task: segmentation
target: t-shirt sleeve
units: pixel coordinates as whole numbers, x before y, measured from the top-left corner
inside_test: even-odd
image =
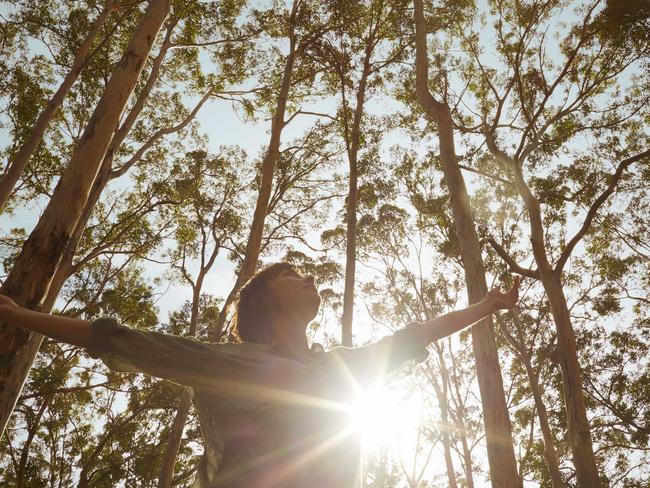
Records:
[[[407,361],[412,360],[419,362],[425,361],[429,354],[425,344],[414,335],[409,333],[410,328],[421,326],[419,322],[411,322],[404,328],[389,336],[383,338],[376,342],[360,347],[355,348],[337,347],[330,350],[326,354],[344,374],[360,382],[371,382],[379,379],[403,365]]]
[[[203,387],[222,390],[230,388],[240,388],[242,381],[262,375],[268,368],[262,355],[253,353],[244,348],[240,350],[236,344],[212,344],[201,342],[196,339],[151,331],[140,331],[123,326],[114,319],[103,318],[94,321],[91,325],[93,329],[90,346],[86,348],[91,357],[99,358],[111,369],[123,372],[141,372],[148,375],[170,380],[179,384],[197,387]]]

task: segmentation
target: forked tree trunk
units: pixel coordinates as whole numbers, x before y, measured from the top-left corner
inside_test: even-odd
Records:
[[[486,134],[486,142],[489,150],[497,159],[513,170],[515,185],[523,200],[529,215],[530,225],[530,240],[539,278],[544,288],[549,302],[557,333],[559,360],[562,377],[565,406],[567,417],[567,431],[576,471],[578,488],[597,488],[601,485],[594,453],[584,399],[581,374],[574,332],[568,307],[561,283],[562,266],[558,263],[558,269],[554,269],[547,255],[545,235],[540,203],[525,181],[520,164],[497,147],[493,134]],[[602,194],[603,201],[613,189],[614,180],[607,191]],[[642,153],[628,160],[629,164],[646,154]]]
[[[16,488],[24,488],[26,482],[28,481],[25,476],[27,463],[29,456],[29,451],[44,414],[52,399],[51,395],[46,395],[43,399],[42,403],[32,421],[34,423],[28,428],[27,437],[22,447],[21,454],[17,468],[16,479]]]
[[[38,307],[48,291],[51,279],[57,268],[65,248],[84,208],[91,188],[127,101],[133,90],[158,32],[170,9],[170,0],[151,0],[133,37],[110,79],[104,92],[67,166],[56,187],[53,195],[38,223],[24,244],[22,249],[0,292],[11,297],[20,305],[33,309]],[[40,337],[25,330],[2,325],[0,329],[0,432],[4,430],[40,343]]]
[[[82,455],[80,460],[81,468],[79,475],[79,480],[76,488],[89,488],[92,484],[93,469],[96,465],[102,451],[108,442],[112,439],[114,434],[136,418],[136,417],[150,408],[149,402],[152,396],[150,393],[149,396],[137,407],[124,418],[118,418],[112,423],[105,423],[104,430],[101,436],[91,452],[86,456]],[[120,415],[123,415],[127,412],[124,412]]]
[[[274,168],[280,154],[280,145],[282,132],[286,124],[285,119],[286,107],[292,80],[294,65],[299,54],[295,26],[296,18],[300,0],[294,0],[289,21],[289,51],[285,64],[279,93],[271,127],[271,136],[265,157],[262,164],[258,195],[243,261],[235,283],[225,301],[216,323],[210,332],[211,338],[216,341],[221,335],[231,307],[240,289],[255,272],[258,263],[266,217],[273,184]]]
[[[428,87],[428,65],[425,21],[422,0],[414,0],[416,35],[416,93],[418,101],[429,118],[437,125],[440,150],[440,158],[446,184],[449,190],[455,229],[458,238],[470,304],[479,302],[488,291],[481,254],[481,248],[476,232],[469,198],[463,177],[458,166],[455,151],[453,133],[453,123],[448,105],[433,98]],[[508,411],[506,404],[492,321],[491,317],[487,317],[472,327],[471,332],[485,427],[488,459],[492,486],[496,488],[520,488],[521,484],[517,469]]]
[[[91,47],[99,31],[115,7],[115,0],[107,0],[105,7],[93,23],[86,37],[76,53],[72,67],[51,99],[38,117],[29,136],[13,159],[8,163],[6,171],[0,180],[0,211],[2,211],[14,188],[25,166],[41,141],[44,133],[51,120],[57,112],[66,96],[89,59]]]
[[[161,464],[158,483],[158,488],[172,488],[176,459],[182,440],[184,429],[192,403],[192,389],[186,386],[183,390],[181,398],[169,436]],[[221,246],[216,242],[211,252],[206,257],[206,248],[208,243],[207,234],[203,233],[203,238],[201,242],[200,267],[197,277],[194,281],[185,271],[183,275],[192,287],[192,300],[188,335],[192,337],[196,335],[199,318],[201,293],[205,278],[215,262]],[[211,224],[214,229],[216,213]]]

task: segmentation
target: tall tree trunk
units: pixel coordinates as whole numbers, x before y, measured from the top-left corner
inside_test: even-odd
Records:
[[[466,415],[466,411],[460,390],[460,383],[455,355],[451,349],[451,340],[449,337],[447,341],[449,347],[452,369],[451,385],[453,385],[453,390],[456,400],[455,418],[456,429],[458,433],[462,448],[463,456],[463,465],[465,472],[467,488],[474,488],[473,473],[473,462],[471,456],[471,452],[467,438],[467,433],[464,419]],[[451,398],[454,398],[452,393]]]
[[[171,0],[151,0],[135,33],[109,81],[87,126],[84,133],[55,189],[53,196],[35,228],[27,240],[0,292],[11,297],[19,304],[28,308],[38,308],[47,291],[71,234],[83,210],[96,175],[118,124],[120,116],[135,85],[159,30],[169,11]],[[11,413],[37,350],[40,339],[26,330],[2,325],[0,331],[0,431],[4,432],[4,428]]]
[[[93,23],[87,35],[76,54],[71,68],[56,92],[38,117],[29,136],[13,159],[8,163],[6,171],[0,180],[0,213],[10,196],[25,166],[38,146],[49,123],[60,107],[63,101],[89,59],[91,47],[99,31],[113,10],[116,0],[107,0],[105,7]]]
[[[171,488],[173,482],[175,463],[181,443],[184,429],[192,402],[192,389],[186,386],[183,391],[162,460],[158,483],[158,488]],[[201,293],[205,278],[214,264],[219,253],[220,245],[216,242],[210,254],[206,257],[206,250],[208,243],[208,234],[202,232],[203,238],[201,242],[200,267],[197,277],[194,281],[183,266],[183,275],[192,287],[192,300],[188,336],[195,336],[197,329],[199,318]],[[216,222],[216,213],[211,224],[213,230]]]
[[[192,402],[192,398],[189,388],[184,387],[179,405],[173,422],[165,452],[162,459],[158,482],[158,488],[171,488],[173,479],[176,459],[181,443],[185,425],[186,424]]]
[[[450,382],[449,373],[445,363],[442,347],[436,346],[440,368],[440,385],[432,372],[430,379],[435,389],[438,400],[441,415],[442,427],[442,439],[445,462],[448,479],[449,488],[457,488],[456,476],[451,453],[451,443],[449,413],[449,388]]]
[[[497,316],[501,329],[525,368],[530,385],[537,413],[544,446],[543,453],[550,475],[552,488],[564,488],[564,483],[559,468],[559,464],[556,451],[554,446],[552,434],[548,418],[548,414],[542,396],[542,390],[539,383],[539,376],[535,371],[532,362],[530,354],[523,339],[523,332],[517,314],[513,312],[512,315],[517,333],[516,339],[510,332],[506,324]]]
[[[460,438],[463,455],[463,465],[465,473],[467,488],[474,488],[474,482],[473,478],[474,474],[473,469],[473,462],[471,457],[471,453],[467,439],[467,435],[466,428],[463,417],[464,413],[464,410],[459,413],[458,418],[456,423],[459,431],[460,432],[459,437]]]
[[[162,461],[158,482],[158,488],[171,488],[174,474],[175,462],[182,439],[184,429],[192,402],[191,390],[187,387],[184,387],[179,405],[176,413]],[[199,314],[200,295],[204,278],[209,268],[202,268],[199,273],[196,283],[193,287],[193,293],[189,329],[189,336],[195,336],[198,322]]]
[[[516,187],[525,204],[530,220],[530,238],[533,254],[538,270],[538,275],[548,298],[557,333],[559,360],[563,383],[563,389],[567,419],[567,430],[575,467],[577,480],[579,488],[598,488],[600,484],[598,469],[593,449],[583,392],[581,372],[579,364],[574,332],[568,307],[561,283],[561,265],[554,269],[548,257],[540,202],[531,190],[524,179],[521,164],[498,148],[493,134],[489,133],[485,137],[488,148],[494,156],[512,170]]]
[[[542,282],[548,298],[556,327],[557,335],[560,367],[562,375],[564,396],[567,416],[567,430],[575,467],[578,484],[579,488],[598,488],[600,484],[597,466],[593,450],[589,423],[587,417],[583,393],[581,371],[577,356],[575,337],[566,300],[563,291],[559,274],[553,272],[550,276],[540,272]]]
[[[243,261],[235,283],[225,301],[216,323],[210,332],[213,341],[219,339],[228,316],[230,307],[234,301],[241,287],[255,272],[258,263],[265,221],[272,189],[275,164],[279,157],[282,132],[286,124],[285,119],[286,106],[292,81],[294,65],[299,54],[295,29],[296,17],[300,0],[294,0],[289,21],[289,51],[285,64],[279,93],[271,127],[271,136],[264,160],[262,164],[258,195]]]
[[[62,255],[61,260],[51,280],[46,296],[39,309],[43,312],[49,313],[53,308],[59,293],[66,281],[76,271],[78,264],[73,266],[73,261],[77,248],[92,212],[102,193],[109,181],[124,174],[126,168],[122,168],[118,171],[114,171],[112,167],[115,153],[128,134],[144,105],[145,101],[158,78],[162,61],[169,47],[170,36],[176,22],[169,26],[160,54],[154,60],[148,81],[121,127],[114,135],[100,167],[87,199],[85,206],[78,220]],[[172,128],[159,130],[153,138],[157,139],[167,133],[181,129],[188,124],[208,97],[204,96],[194,109],[183,122]],[[43,340],[42,335],[34,334],[31,347],[37,352]],[[125,166],[131,166],[136,161],[132,161]]]
[[[590,428],[587,417],[582,385],[581,369],[579,364],[574,332],[568,307],[561,283],[561,271],[553,270],[546,253],[544,230],[539,200],[534,196],[525,182],[519,164],[514,165],[515,183],[523,198],[529,214],[533,255],[538,268],[540,278],[548,298],[557,333],[559,360],[562,376],[565,405],[567,416],[567,430],[575,467],[577,480],[579,488],[599,488],[600,482],[591,437]]]
[[[40,425],[43,415],[49,404],[52,398],[50,395],[44,397],[41,405],[33,420],[33,425],[29,428],[27,437],[23,446],[17,472],[16,488],[23,488],[26,482],[25,475],[25,471],[28,459],[28,456],[31,445]]]
[[[360,146],[361,121],[363,117],[367,82],[371,70],[370,61],[374,45],[374,30],[369,37],[364,59],[363,69],[356,96],[356,102],[351,130],[348,129],[346,109],[344,110],[345,124],[345,135],[349,166],[349,187],[346,206],[346,262],[342,320],[342,346],[352,347],[352,327],[355,289],[356,261],[357,210],[358,192],[358,153]],[[341,76],[344,104],[345,106],[345,86],[346,80]]]
[[[92,469],[95,465],[103,449],[112,438],[114,433],[121,429],[143,412],[150,408],[149,402],[152,396],[150,393],[143,402],[125,417],[120,417],[128,412],[124,412],[112,423],[105,423],[104,430],[98,442],[90,453],[84,459],[83,452],[80,459],[81,469],[79,475],[79,480],[76,488],[88,488],[91,480],[89,478],[92,474]]]
[[[445,181],[449,191],[455,228],[460,246],[469,301],[475,303],[481,300],[488,291],[479,241],[476,232],[469,198],[463,177],[458,166],[453,139],[453,123],[448,105],[433,98],[428,87],[428,65],[425,21],[422,0],[414,0],[416,35],[416,91],[417,99],[427,115],[437,126],[441,160]],[[492,486],[496,488],[519,488],[521,484],[517,469],[508,411],[506,404],[492,321],[491,317],[487,317],[471,328],[472,340],[485,426],[488,458]]]
[[[356,150],[354,160],[350,155],[349,160],[349,187],[346,206],[346,259],[342,321],[342,345],[348,347],[352,347],[352,325],[353,317],[356,258],[357,205],[358,177],[356,155]]]
[[[524,363],[529,380],[540,424],[544,446],[543,453],[550,474],[552,488],[562,488],[565,486],[559,468],[559,464],[556,452],[553,443],[551,430],[548,418],[548,414],[544,404],[538,378],[534,371],[529,356],[524,359]]]

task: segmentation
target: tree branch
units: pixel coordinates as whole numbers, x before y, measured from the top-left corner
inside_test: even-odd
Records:
[[[568,243],[554,267],[556,272],[561,272],[572,252],[577,244],[589,230],[592,222],[601,206],[614,191],[624,172],[628,167],[634,163],[649,157],[650,155],[650,148],[620,162],[615,173],[611,177],[608,187],[604,190],[591,206],[588,211],[584,221],[580,229]]]
[[[515,272],[515,273],[535,279],[539,279],[539,274],[538,270],[524,268],[515,262],[514,258],[498,243],[492,238],[488,238],[487,240],[500,257],[509,265],[511,271]]]
[[[506,179],[496,176],[490,174],[480,170],[463,165],[459,164],[458,163],[458,167],[462,169],[473,173],[478,174],[492,180],[500,182],[509,186],[513,186],[512,182]]]

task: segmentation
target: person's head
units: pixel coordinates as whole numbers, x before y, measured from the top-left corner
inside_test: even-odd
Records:
[[[275,263],[266,267],[253,276],[240,290],[235,312],[233,331],[237,338],[243,342],[272,343],[275,338],[277,327],[288,327],[298,329],[304,332],[309,321],[315,317],[320,305],[320,297],[314,283],[313,276],[303,276],[299,273],[289,263]]]

